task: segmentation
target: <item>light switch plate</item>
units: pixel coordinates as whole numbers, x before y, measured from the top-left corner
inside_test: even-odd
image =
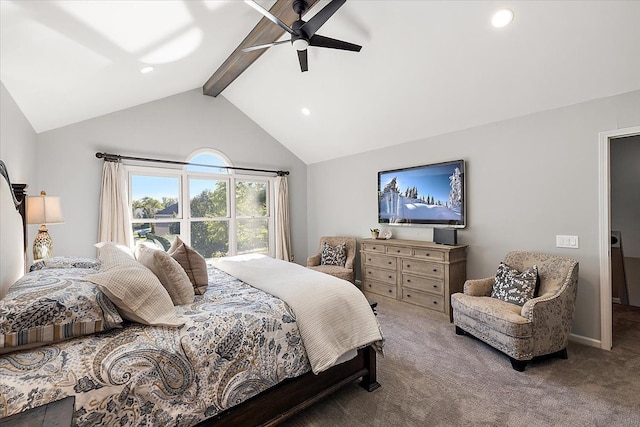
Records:
[[[579,248],[579,237],[577,236],[565,235],[557,235],[556,238],[556,247],[566,248],[570,248],[575,249]]]

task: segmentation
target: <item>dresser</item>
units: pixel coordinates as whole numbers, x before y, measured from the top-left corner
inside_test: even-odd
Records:
[[[446,246],[429,242],[395,239],[384,240],[374,239],[364,239],[361,243],[361,265],[362,287],[366,295],[371,298],[381,296],[424,308],[424,313],[452,321],[450,299],[451,293],[462,292],[466,274],[466,245]]]

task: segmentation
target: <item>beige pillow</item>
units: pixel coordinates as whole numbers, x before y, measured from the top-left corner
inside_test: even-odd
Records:
[[[155,249],[142,245],[136,248],[136,256],[138,261],[153,272],[168,292],[174,305],[181,305],[194,303],[194,289],[185,271],[178,262],[162,250]]]
[[[192,248],[184,243],[177,235],[176,237],[167,253],[182,266],[194,288],[196,294],[204,294],[208,285],[208,278],[207,267],[205,258]]]
[[[102,266],[99,273],[85,276],[87,280],[97,285],[117,307],[122,317],[142,324],[165,326],[180,326],[187,322],[184,318],[177,316],[171,298],[156,276],[147,268],[113,245],[106,245],[101,248],[99,256]]]

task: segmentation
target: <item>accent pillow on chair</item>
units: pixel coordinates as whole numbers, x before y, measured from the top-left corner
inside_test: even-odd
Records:
[[[346,242],[341,243],[334,247],[325,242],[324,242],[321,254],[321,265],[334,265],[344,267],[346,262]]]
[[[534,298],[539,282],[537,264],[522,272],[501,262],[496,273],[495,280],[491,294],[491,297],[522,306],[529,300]]]

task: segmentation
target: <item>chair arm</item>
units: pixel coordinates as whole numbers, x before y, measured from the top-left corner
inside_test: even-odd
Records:
[[[320,264],[321,259],[321,255],[319,254],[312,256],[307,259],[307,265],[308,267],[315,266],[319,266]]]
[[[551,315],[555,310],[556,314],[561,309],[564,302],[561,298],[562,293],[549,293],[533,298],[527,301],[523,306],[521,310],[521,316],[533,321],[534,319],[534,313],[538,317],[541,315]]]
[[[495,280],[495,276],[483,279],[477,279],[469,280],[465,281],[464,286],[464,294],[472,296],[490,296]]]

